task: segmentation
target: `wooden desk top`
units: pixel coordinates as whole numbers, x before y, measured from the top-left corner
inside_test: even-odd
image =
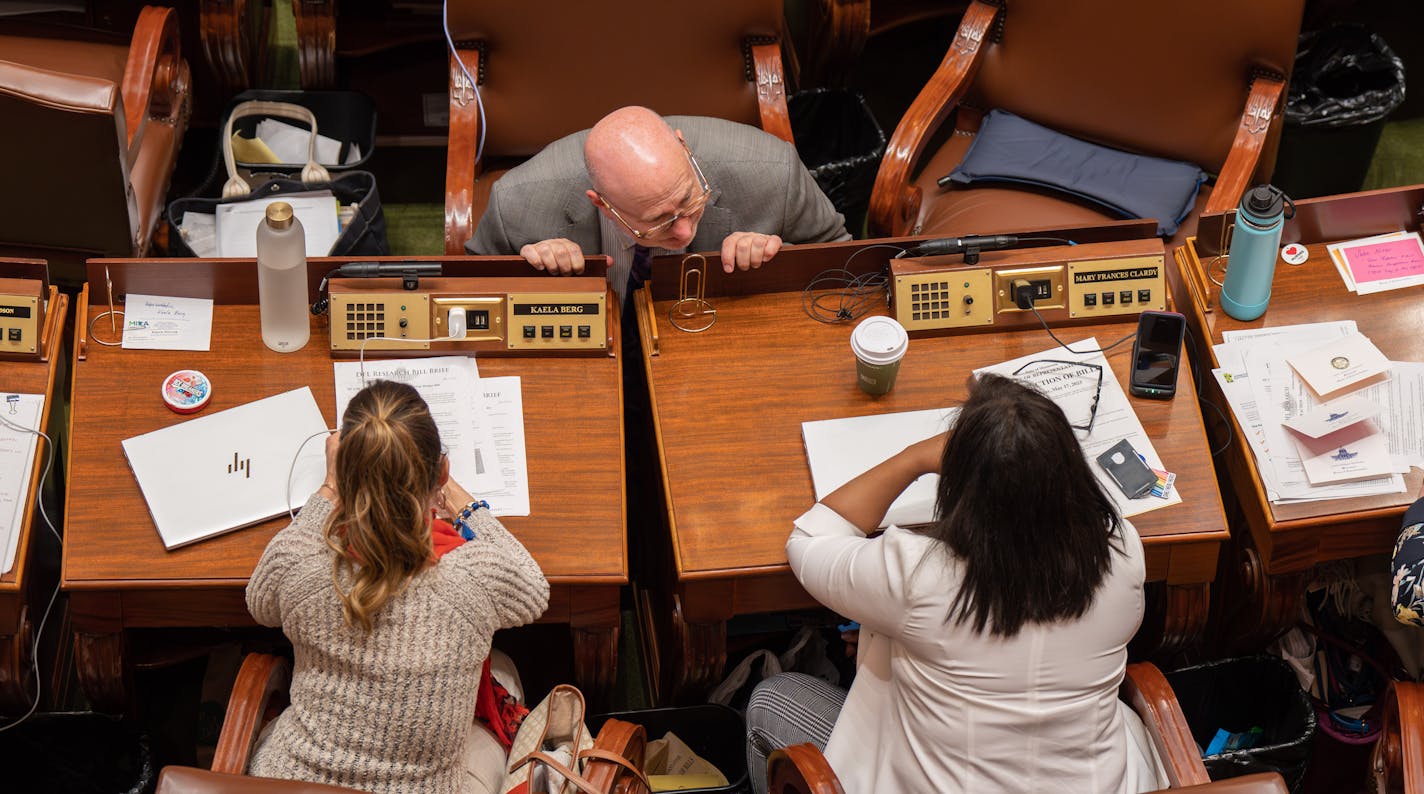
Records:
[[[54,434],[49,422],[56,396],[55,386],[56,375],[62,368],[62,338],[68,306],[68,296],[59,293],[46,309],[47,320],[55,330],[48,344],[47,361],[0,361],[0,390],[9,393],[45,394],[45,403],[40,422],[40,430],[53,438]],[[43,531],[34,505],[45,459],[55,452],[41,439],[36,449],[36,461],[24,495],[26,507],[20,522],[20,535],[16,550],[15,563],[11,570],[0,576],[0,594],[23,592],[31,539],[35,531]],[[57,477],[60,472],[52,470],[50,476]]]
[[[1221,342],[1226,331],[1354,319],[1360,332],[1369,337],[1392,361],[1424,361],[1424,288],[1416,287],[1365,295],[1353,294],[1346,288],[1328,254],[1325,244],[1351,238],[1344,237],[1325,240],[1304,238],[1310,257],[1299,266],[1278,263],[1269,307],[1263,316],[1251,322],[1237,321],[1218,309],[1198,304],[1187,310],[1213,345]],[[1241,429],[1232,418],[1236,439],[1227,455],[1242,466],[1237,495],[1244,501],[1253,501],[1252,510],[1264,516],[1273,531],[1288,531],[1309,526],[1397,518],[1419,493],[1424,474],[1414,468],[1406,477],[1406,493],[1293,504],[1270,504],[1266,499],[1253,454],[1241,438]],[[1198,255],[1194,237],[1179,250],[1182,268],[1204,270],[1214,257]],[[1209,283],[1209,303],[1214,306],[1219,287]],[[1386,550],[1372,546],[1359,548],[1357,554]],[[1220,279],[1222,263],[1215,263],[1212,273]],[[1213,366],[1219,365],[1213,353],[1209,354]],[[1371,227],[1365,234],[1379,233]]]
[[[196,368],[208,375],[214,386],[212,402],[200,415],[206,415],[304,385],[309,386],[329,423],[335,418],[333,371],[324,322],[314,319],[310,344],[296,353],[278,354],[262,346],[257,305],[216,305],[210,352],[125,350],[88,343],[86,360],[76,360],[74,369],[63,582],[67,589],[243,587],[267,542],[287,521],[286,516],[169,552],[163,548],[120,445],[122,439],[185,421],[159,400],[159,383],[175,369]],[[622,584],[628,580],[626,545],[620,363],[616,357],[489,357],[478,360],[483,376],[521,375],[530,481],[531,517],[503,519],[555,584]],[[88,308],[82,295],[75,330],[84,333]]]
[[[807,421],[951,406],[964,399],[970,370],[1050,348],[1054,343],[1040,330],[913,339],[892,393],[878,398],[864,394],[856,385],[849,339],[853,324],[825,325],[803,315],[799,291],[717,298],[718,322],[705,333],[689,334],[673,329],[666,320],[671,300],[653,303],[660,343],[657,356],[646,353],[667,490],[679,579],[751,576],[788,571],[784,548],[793,520],[816,501],[802,439],[801,423]],[[1216,545],[1228,536],[1211,460],[1188,369],[1183,371],[1175,401],[1129,399],[1163,460],[1177,475],[1184,502],[1131,518],[1152,553],[1172,544],[1198,544],[1211,550],[1188,566],[1149,565],[1149,578],[1181,583],[1209,582],[1214,574]],[[1058,333],[1067,343],[1094,335],[1105,345],[1134,329],[1128,323],[1068,328]],[[1132,345],[1125,344],[1106,355],[1121,383],[1126,384]]]

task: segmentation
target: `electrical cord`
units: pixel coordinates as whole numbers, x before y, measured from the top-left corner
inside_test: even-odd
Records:
[[[296,513],[292,505],[292,495],[291,490],[296,464],[307,444],[315,438],[337,432],[338,428],[330,428],[308,436],[297,449],[290,465],[286,483],[285,495],[288,506],[289,520],[296,521]]]
[[[1112,350],[1127,341],[1136,338],[1136,330],[1107,346],[1092,350],[1076,350],[1060,340],[1053,332],[1035,306],[1030,303],[1029,308],[1049,335],[1059,346],[1072,353],[1079,354],[1087,354],[1105,352]]]
[[[32,668],[34,697],[29,709],[22,715],[6,725],[0,726],[0,733],[16,727],[27,720],[37,710],[41,697],[41,678],[39,668],[39,648],[44,631],[61,588],[60,582],[57,580],[50,598],[46,606],[32,642]],[[44,507],[43,493],[52,469],[54,456],[54,445],[52,439],[43,432],[17,424],[0,415],[0,424],[20,432],[32,434],[44,439],[46,450],[45,462],[36,494],[36,505],[45,525],[56,540],[62,546],[63,541]]]
[[[1219,417],[1227,432],[1227,437],[1224,443],[1218,448],[1211,450],[1211,456],[1216,457],[1225,452],[1234,441],[1234,432],[1231,422],[1219,406],[1205,398],[1202,389],[1201,367],[1198,363],[1200,358],[1192,334],[1188,332],[1185,337],[1191,349],[1191,354],[1189,361],[1193,374],[1193,381],[1199,403],[1211,408]]]
[[[474,95],[477,106],[479,137],[475,157],[476,164],[480,163],[485,143],[487,127],[485,110],[483,106],[481,93],[475,80],[468,70],[458,52],[449,29],[448,20],[448,0],[446,0],[442,5],[442,27],[450,54],[454,58]]]
[[[867,250],[886,248],[902,252],[906,251],[903,247],[887,244],[877,244],[863,247],[848,257],[843,267],[825,270],[815,275],[802,292],[802,309],[807,316],[821,323],[832,324],[855,321],[869,312],[880,298],[888,300],[889,276],[886,268],[858,275],[849,270],[849,264]]]

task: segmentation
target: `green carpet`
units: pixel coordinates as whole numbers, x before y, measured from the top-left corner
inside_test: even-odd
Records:
[[[444,208],[442,204],[420,203],[403,204],[383,204],[387,227],[387,235],[392,256],[431,256],[443,254],[444,245]]]
[[[1364,181],[1363,189],[1367,190],[1424,183],[1424,118],[1387,123],[1384,128]]]

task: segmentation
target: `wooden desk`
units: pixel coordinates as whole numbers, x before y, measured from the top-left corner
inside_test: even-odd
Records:
[[[1295,218],[1286,223],[1282,241],[1306,243],[1310,256],[1302,265],[1277,264],[1269,309],[1253,322],[1237,321],[1215,307],[1220,288],[1207,277],[1207,268],[1219,280],[1224,267],[1205,251],[1218,249],[1216,242],[1192,237],[1174,253],[1192,298],[1185,309],[1200,349],[1209,354],[1212,367],[1218,366],[1210,345],[1221,343],[1224,331],[1350,319],[1393,361],[1424,361],[1424,301],[1419,287],[1360,296],[1348,291],[1329,258],[1326,243],[1388,232],[1418,229],[1424,200],[1424,185],[1299,201]],[[1416,468],[1406,477],[1406,494],[1281,505],[1268,503],[1253,454],[1214,381],[1207,395],[1231,418],[1235,439],[1223,456],[1245,526],[1233,541],[1230,560],[1219,593],[1227,620],[1223,633],[1245,646],[1258,645],[1294,624],[1299,612],[1304,572],[1319,562],[1390,552],[1397,536],[1404,508],[1417,497],[1424,477]],[[1200,229],[1220,229],[1226,218],[1203,219]]]
[[[856,385],[849,339],[853,324],[825,325],[803,314],[801,292],[786,289],[788,279],[804,285],[816,271],[845,263],[832,244],[826,257],[775,262],[760,271],[735,275],[740,294],[711,298],[718,311],[716,325],[702,334],[683,333],[668,325],[667,283],[677,284],[676,272],[654,269],[652,304],[638,301],[667,512],[671,593],[651,609],[663,647],[660,663],[667,699],[680,699],[716,680],[725,662],[725,622],[735,615],[817,606],[791,575],[783,548],[794,519],[816,502],[800,430],[803,421],[950,406],[964,399],[970,370],[1053,347],[1044,331],[984,333],[913,339],[892,393],[879,398],[866,395]],[[1148,644],[1168,651],[1192,642],[1202,631],[1219,546],[1228,536],[1207,442],[1188,369],[1183,372],[1175,401],[1129,399],[1161,456],[1178,475],[1184,502],[1132,518],[1148,549],[1148,579],[1158,584],[1144,631],[1161,633]],[[1095,335],[1103,345],[1133,331],[1133,324],[1120,322],[1063,329],[1059,335],[1069,342]],[[1132,345],[1124,343],[1107,356],[1125,390]],[[783,285],[758,295],[753,290],[756,282]],[[656,346],[648,337],[649,322],[657,328]],[[879,267],[865,256],[854,266]],[[787,274],[790,267],[802,268],[798,279]]]
[[[33,699],[33,633],[50,598],[54,584],[53,573],[44,575],[38,558],[42,547],[49,554],[56,553],[55,545],[36,510],[45,459],[57,453],[41,438],[36,448],[36,458],[31,477],[24,492],[25,508],[19,527],[19,536],[14,566],[0,577],[0,714],[17,715],[28,709]],[[56,383],[65,366],[62,354],[62,338],[68,306],[68,296],[53,292],[46,310],[46,323],[49,328],[43,361],[0,361],[0,392],[42,394],[46,399],[39,429],[54,438],[54,426],[51,421],[59,412],[56,403]],[[58,479],[60,458],[56,458],[49,477]],[[6,271],[0,275],[19,275]]]
[[[79,677],[91,699],[103,710],[119,710],[124,702],[124,629],[142,627],[253,626],[244,601],[244,586],[267,542],[287,521],[284,517],[169,552],[163,548],[120,446],[122,439],[184,421],[161,403],[157,391],[164,376],[180,368],[198,368],[212,380],[214,397],[202,416],[300,386],[310,386],[329,423],[334,421],[334,384],[324,319],[314,318],[310,344],[294,354],[277,354],[261,343],[253,261],[90,260],[90,283],[102,294],[108,267],[118,291],[192,297],[216,295],[211,352],[141,351],[102,346],[87,340],[90,313],[105,309],[101,298],[81,292],[76,308],[76,343],[63,584],[69,594]],[[482,357],[479,362],[483,376],[521,375],[532,515],[504,520],[537,559],[553,586],[550,607],[541,620],[572,626],[577,680],[590,694],[610,692],[615,671],[620,589],[627,581],[620,367],[615,314],[613,357]],[[447,275],[471,275],[458,270],[486,265],[459,257],[424,260],[445,262]],[[343,260],[311,260],[312,283]]]

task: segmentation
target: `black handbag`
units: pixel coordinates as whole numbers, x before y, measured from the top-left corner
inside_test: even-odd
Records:
[[[389,254],[384,215],[374,175],[367,171],[349,170],[334,178],[315,160],[316,120],[309,109],[288,103],[251,101],[242,103],[231,111],[221,142],[228,179],[223,188],[223,198],[186,197],[169,203],[167,215],[170,224],[169,251],[171,256],[192,257],[197,255],[189,245],[183,231],[184,216],[189,213],[214,214],[218,205],[318,190],[330,190],[342,206],[351,205],[352,212],[328,255],[337,257],[360,256],[380,256]],[[231,148],[232,126],[236,119],[251,115],[279,116],[307,122],[311,132],[307,162],[298,178],[284,174],[239,174]],[[264,179],[255,187],[249,184]]]

